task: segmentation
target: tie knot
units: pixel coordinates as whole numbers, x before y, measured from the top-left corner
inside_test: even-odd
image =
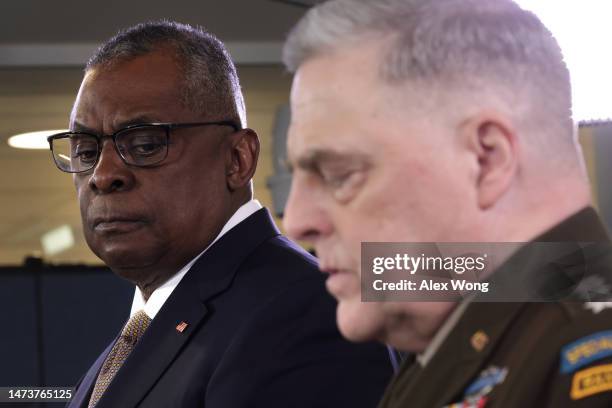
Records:
[[[144,310],[140,310],[135,314],[131,317],[125,326],[122,331],[121,336],[125,338],[129,343],[134,344],[139,340],[144,333],[148,327],[152,320],[147,316]]]

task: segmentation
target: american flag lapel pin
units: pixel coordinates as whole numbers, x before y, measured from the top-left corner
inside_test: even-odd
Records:
[[[188,322],[187,324],[185,321],[181,321],[176,327],[176,329],[179,333],[183,333],[188,326]]]

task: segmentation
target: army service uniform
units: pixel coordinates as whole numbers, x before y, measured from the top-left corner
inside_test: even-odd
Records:
[[[485,303],[465,301],[456,308],[436,335],[426,351],[413,362],[405,362],[384,395],[378,408],[507,407],[561,408],[566,407],[612,407],[612,302],[600,301],[601,297],[592,298],[587,300],[574,298],[562,301],[533,303],[525,302]],[[600,251],[589,259],[589,277],[595,284],[594,290],[601,294],[612,294],[612,245],[594,209],[586,208],[535,240],[553,242],[580,241],[601,242]]]

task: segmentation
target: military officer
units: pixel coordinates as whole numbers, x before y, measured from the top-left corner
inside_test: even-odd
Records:
[[[285,228],[291,237],[312,243],[319,255],[321,270],[329,275],[325,286],[338,299],[337,324],[345,337],[356,342],[375,339],[417,356],[406,361],[384,396],[380,407],[517,407],[612,406],[612,311],[608,298],[611,252],[607,234],[594,209],[573,119],[569,73],[557,41],[536,16],[508,0],[331,0],[311,9],[290,34],[284,49],[285,64],[295,75],[291,96],[292,118],[288,138],[288,160],[293,172],[293,184],[285,212]],[[565,268],[516,267],[529,251],[523,247],[483,278],[492,282],[526,276],[546,291],[533,298],[482,303],[477,295],[458,301],[416,302],[362,301],[362,281],[367,271],[361,267],[362,242],[571,243],[577,247],[579,262]]]

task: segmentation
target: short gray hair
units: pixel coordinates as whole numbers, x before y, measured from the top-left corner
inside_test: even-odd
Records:
[[[201,113],[216,119],[232,119],[246,127],[246,116],[244,102],[236,69],[228,52],[222,42],[211,33],[202,28],[165,20],[139,24],[121,31],[97,49],[86,65],[85,71],[100,67],[109,69],[117,63],[138,57],[166,47],[173,53],[183,73],[182,102],[196,113]]]
[[[357,45],[366,38],[389,38],[389,47],[384,49],[379,66],[381,79],[392,85],[408,80],[434,87],[438,84],[446,90],[457,88],[466,89],[476,95],[486,93],[493,98],[498,98],[519,122],[540,133],[543,128],[550,134],[575,144],[569,72],[564,62],[560,47],[551,33],[534,14],[521,8],[511,0],[331,0],[311,9],[291,32],[284,47],[283,58],[288,69],[294,73],[305,61],[320,55],[333,52],[344,46]],[[537,142],[548,143],[541,138]]]

